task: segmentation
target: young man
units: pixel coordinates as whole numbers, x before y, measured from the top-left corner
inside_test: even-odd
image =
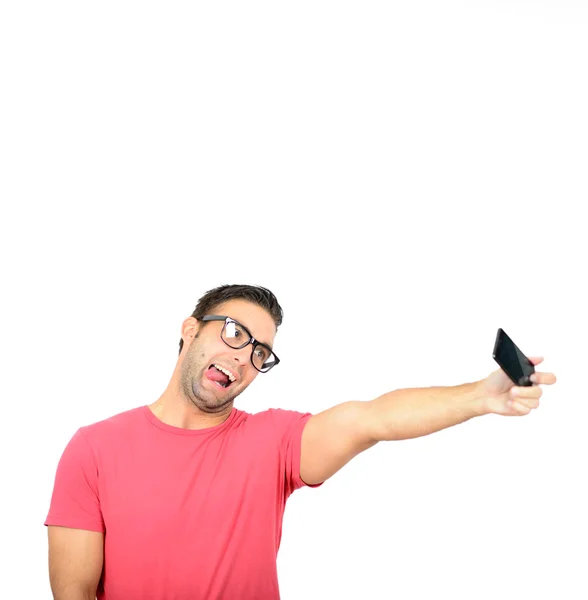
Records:
[[[234,400],[258,375],[280,363],[272,347],[283,313],[274,295],[265,288],[235,285],[212,289],[200,299],[193,314],[182,324],[179,359],[167,388],[155,403],[125,412],[78,430],[67,446],[59,463],[47,522],[49,534],[49,564],[51,585],[55,600],[191,600],[204,599],[275,600],[279,598],[276,562],[285,505],[290,494],[302,485],[319,486],[355,456],[380,441],[405,439],[426,435],[484,414],[524,415],[539,406],[540,386],[516,387],[500,369],[481,381],[454,387],[397,390],[367,402],[344,402],[317,415],[274,409],[251,415],[233,407]],[[554,384],[554,374],[535,372],[534,384]],[[532,358],[535,366],[544,359]]]

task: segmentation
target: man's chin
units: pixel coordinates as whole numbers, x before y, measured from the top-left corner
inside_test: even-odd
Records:
[[[219,386],[212,382],[206,382],[210,385],[200,385],[196,382],[193,383],[192,388],[193,402],[200,408],[214,412],[221,412],[226,406],[234,401],[238,394],[233,394],[231,389],[225,390]]]

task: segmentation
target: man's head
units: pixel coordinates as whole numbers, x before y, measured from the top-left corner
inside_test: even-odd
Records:
[[[209,291],[200,299],[192,315],[184,321],[180,343],[180,384],[183,395],[203,412],[218,413],[227,410],[237,396],[245,390],[259,373],[258,368],[265,369],[269,363],[265,362],[270,356],[278,326],[282,323],[282,310],[275,296],[266,288],[244,285],[225,285]],[[233,348],[247,342],[250,335],[263,345],[248,344],[241,348]],[[252,361],[254,346],[256,355]]]

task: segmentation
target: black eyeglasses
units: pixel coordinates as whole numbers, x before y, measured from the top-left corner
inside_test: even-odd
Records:
[[[275,354],[269,346],[256,340],[247,329],[247,328],[230,317],[217,315],[206,315],[197,320],[205,322],[214,321],[225,321],[220,336],[223,342],[233,349],[241,349],[252,343],[251,364],[260,372],[265,373],[280,362],[279,358]]]

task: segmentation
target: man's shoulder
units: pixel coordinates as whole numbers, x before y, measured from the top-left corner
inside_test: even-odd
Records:
[[[251,415],[251,417],[257,417],[263,419],[291,419],[295,420],[312,414],[308,412],[303,412],[291,409],[279,408],[269,408],[267,409]]]
[[[282,431],[287,430],[299,424],[305,423],[312,415],[312,413],[280,408],[269,408],[252,414],[245,413],[248,426],[271,428],[275,430]]]
[[[312,414],[307,412],[302,412],[290,409],[278,408],[274,408],[272,407],[255,413],[251,413],[239,410],[237,410],[241,417],[244,417],[248,420],[255,419],[253,420],[259,421],[275,419],[295,419]]]
[[[123,432],[136,425],[142,421],[145,407],[141,406],[126,410],[79,428],[86,438],[92,439],[101,438],[114,435],[118,432]]]

